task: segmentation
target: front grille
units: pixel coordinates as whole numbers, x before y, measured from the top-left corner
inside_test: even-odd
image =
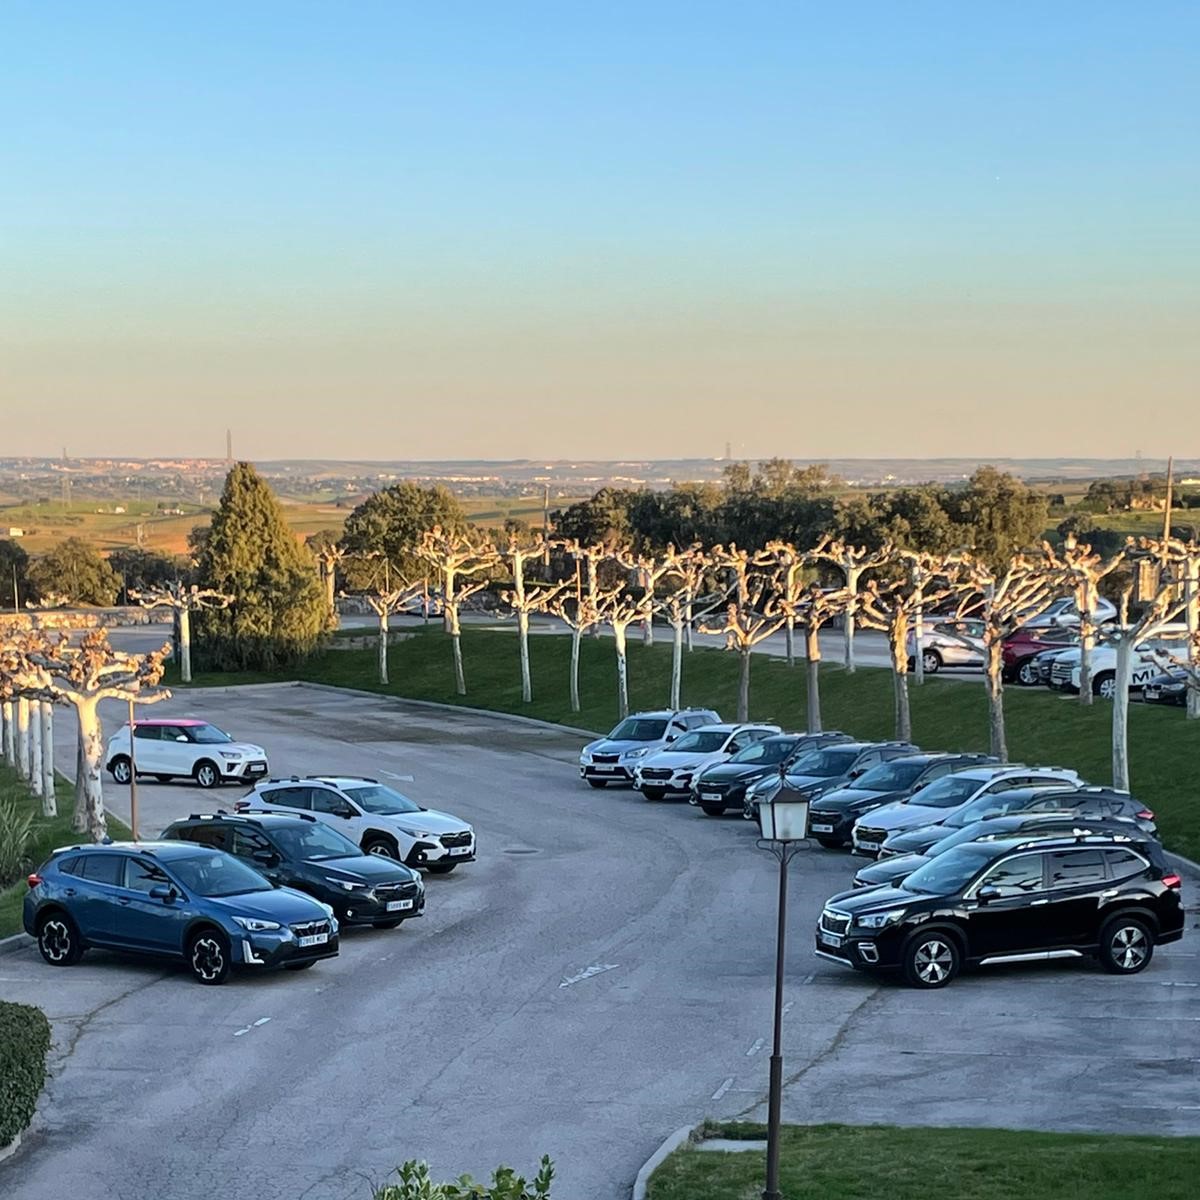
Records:
[[[414,897],[418,894],[419,886],[416,881],[404,883],[391,883],[376,885],[374,890],[381,899],[391,899],[405,897]]]
[[[710,792],[715,794],[724,795],[728,789],[730,785],[726,783],[714,783],[702,779],[697,782],[697,789],[703,793]]]
[[[881,846],[879,854],[880,859],[883,859],[896,856],[901,852],[895,850],[886,848],[885,846]]]
[[[452,847],[467,846],[471,844],[472,836],[470,832],[465,832],[450,833],[441,835],[440,840],[443,846],[448,847]]]
[[[643,779],[656,780],[669,780],[672,775],[671,770],[659,768],[643,769],[641,773]]]
[[[838,935],[844,935],[848,930],[850,923],[850,916],[830,909],[824,909],[821,914],[819,922],[820,928],[826,932]]]
[[[330,923],[326,920],[321,921],[295,925],[290,926],[292,931],[297,937],[304,937],[313,936],[330,933]]]
[[[1060,664],[1056,662],[1053,666],[1052,675],[1053,681],[1057,683],[1069,682],[1071,675],[1071,669],[1069,665],[1065,664]]]
[[[856,831],[856,840],[860,842],[866,841],[881,844],[885,839],[887,835],[885,830],[880,829],[863,827],[859,826]]]
[[[593,754],[592,759],[593,763],[600,764],[615,764],[619,762],[619,754]]]
[[[1041,682],[1046,682],[1050,680],[1054,664],[1052,660],[1037,663],[1037,669],[1038,677]]]

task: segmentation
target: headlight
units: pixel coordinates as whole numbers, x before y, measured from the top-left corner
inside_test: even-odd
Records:
[[[220,757],[229,760],[237,760],[242,757],[242,753],[235,751],[218,751]]]
[[[896,923],[904,917],[904,909],[895,909],[886,912],[871,914],[866,914],[855,919],[855,924],[861,928],[878,929]]]
[[[649,748],[641,748],[639,749],[634,749],[623,752],[621,756],[626,759],[635,759],[644,757],[649,752]]]
[[[239,926],[248,931],[264,931],[277,930],[282,927],[279,923],[272,921],[248,917],[234,916],[233,919]]]
[[[354,882],[332,877],[325,877],[327,882],[339,887],[348,892],[365,889],[368,885],[360,882]]]
[[[428,839],[433,837],[435,835],[415,830],[407,829],[401,827],[400,831],[416,839]]]

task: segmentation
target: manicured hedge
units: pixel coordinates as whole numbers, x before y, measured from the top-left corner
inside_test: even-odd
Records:
[[[0,1148],[9,1144],[25,1129],[32,1117],[45,1079],[45,1062],[50,1043],[50,1026],[45,1014],[36,1007],[0,1001]]]

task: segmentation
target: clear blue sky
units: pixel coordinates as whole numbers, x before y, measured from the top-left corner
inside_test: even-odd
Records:
[[[222,454],[227,424],[244,456],[611,457],[780,453],[805,458],[852,454],[1197,454],[1200,365],[1200,5],[1193,3],[531,4],[9,3],[1,11],[0,174],[0,452]]]

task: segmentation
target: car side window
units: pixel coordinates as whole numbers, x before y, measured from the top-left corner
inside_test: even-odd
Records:
[[[686,727],[690,729],[698,728],[713,722],[715,718],[706,714],[693,714],[686,719]]]
[[[209,847],[222,850],[227,849],[227,837],[225,829],[220,825],[213,823],[185,827],[179,831],[179,835],[188,841]]]
[[[1020,855],[997,864],[983,877],[979,886],[995,888],[1004,896],[1017,896],[1043,890],[1043,869],[1042,854],[1035,854]]]
[[[1095,820],[1111,815],[1109,805],[1105,802],[1095,798],[1091,798],[1080,803],[1074,807],[1074,811],[1077,816],[1091,820]]]
[[[924,783],[937,779],[951,772],[953,764],[949,762],[935,764],[930,768],[921,776],[919,782]]]
[[[114,885],[119,885],[122,871],[122,857],[114,854],[90,854],[84,856],[82,868],[80,875],[90,881]]]
[[[1048,853],[1048,885],[1052,888],[1064,888],[1094,884],[1107,879],[1103,854],[1097,850],[1071,850]]]
[[[333,814],[344,811],[348,805],[347,801],[337,793],[330,789],[322,788],[312,789],[312,811]]]
[[[280,787],[263,794],[264,798],[270,803],[295,809],[310,810],[312,806],[311,797],[313,789],[306,787]]]
[[[143,859],[128,857],[124,859],[125,871],[125,887],[130,890],[148,893],[152,887],[170,885],[166,875],[158,866]]]
[[[82,857],[73,857],[61,861],[58,865],[58,869],[61,873],[74,876],[79,875],[81,871],[82,861]]]
[[[738,753],[751,743],[751,739],[746,735],[733,738],[728,744],[727,749],[728,753]]]
[[[274,853],[274,848],[266,837],[254,830],[239,828],[234,828],[231,832],[231,853],[238,857],[247,858],[253,858],[256,852]]]
[[[1104,855],[1108,868],[1110,879],[1117,880],[1125,879],[1142,871],[1147,864],[1138,854],[1126,849],[1112,849],[1104,851]]]
[[[141,725],[135,723],[134,732],[134,737],[141,741],[146,741],[159,740],[161,731],[161,726]]]

